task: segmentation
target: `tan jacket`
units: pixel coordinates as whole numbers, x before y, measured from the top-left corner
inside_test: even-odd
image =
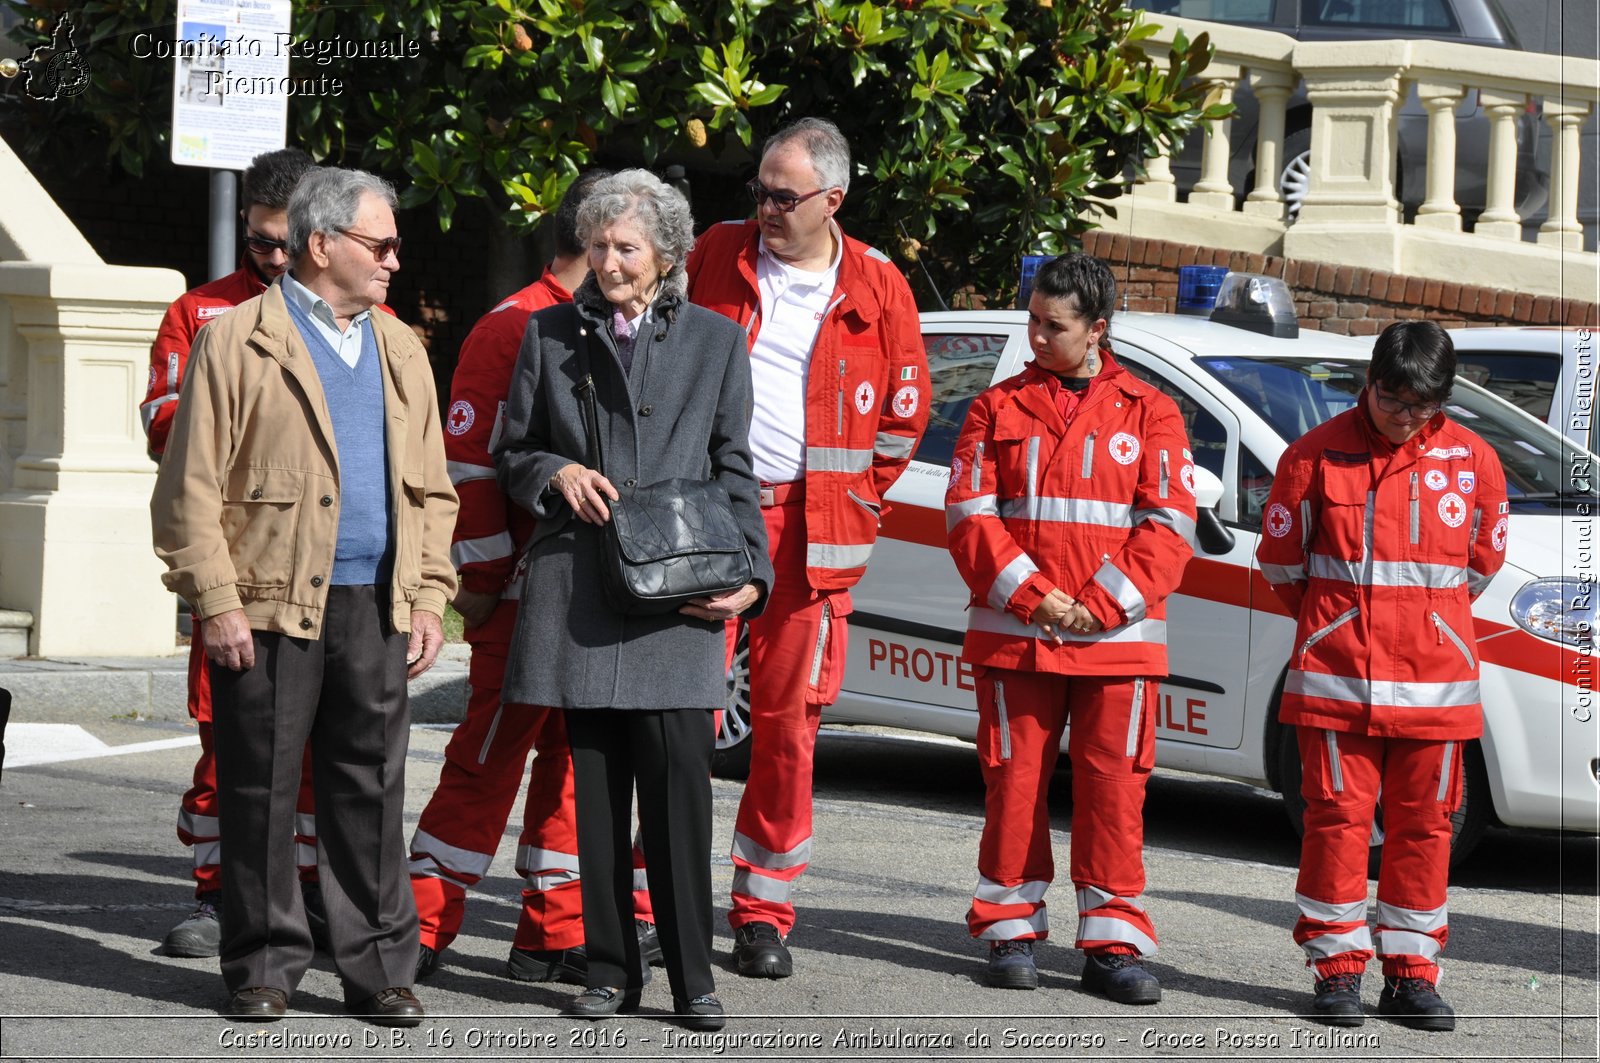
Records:
[[[337,537],[340,495],[335,438],[321,383],[310,353],[288,313],[280,287],[276,284],[201,330],[194,345],[151,506],[155,550],[169,568],[162,580],[204,619],[242,606],[252,628],[307,638],[319,638]],[[457,585],[449,551],[458,499],[447,474],[432,371],[422,346],[410,329],[386,313],[370,317],[382,366],[394,558],[391,614],[396,630],[409,632],[412,609],[442,614]]]

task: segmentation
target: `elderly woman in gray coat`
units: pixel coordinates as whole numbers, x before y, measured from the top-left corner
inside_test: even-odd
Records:
[[[592,270],[571,303],[536,312],[527,326],[495,455],[501,487],[538,517],[503,691],[504,701],[564,708],[574,767],[581,885],[588,964],[588,988],[564,1007],[563,1014],[596,1018],[636,1009],[649,968],[642,964],[632,922],[631,805],[636,784],[648,881],[677,1016],[692,1029],[719,1029],[725,1021],[711,969],[710,780],[714,709],[725,703],[726,620],[758,612],[773,578],[747,439],[753,395],[745,335],[731,320],[686,302],[684,264],[693,241],[691,215],[682,195],[646,171],[629,169],[598,183],[585,201],[576,222]],[[714,478],[727,489],[755,571],[752,584],[657,616],[623,615],[609,605],[602,586],[601,537],[619,488],[677,478]],[[589,451],[579,387],[581,351],[594,377],[604,473],[586,464]]]

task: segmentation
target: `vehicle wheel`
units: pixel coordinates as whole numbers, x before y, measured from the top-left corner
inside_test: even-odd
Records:
[[[1309,187],[1311,132],[1308,127],[1289,132],[1283,143],[1283,166],[1279,179],[1279,191],[1285,203],[1287,220],[1291,223],[1296,219]]]
[[[733,662],[727,677],[727,701],[722,715],[712,759],[712,774],[717,777],[743,780],[749,776],[751,750],[749,640],[747,627],[741,624]]]
[[[1456,867],[1477,845],[1492,816],[1492,804],[1482,754],[1477,741],[1470,741],[1463,752],[1463,789],[1461,803],[1452,816],[1451,868]],[[1306,804],[1301,792],[1302,773],[1295,726],[1285,725],[1281,728],[1277,759],[1286,811],[1297,834],[1304,836],[1304,816]],[[1376,879],[1380,868],[1383,839],[1382,820],[1383,812],[1380,800],[1374,824],[1368,864],[1368,877]]]

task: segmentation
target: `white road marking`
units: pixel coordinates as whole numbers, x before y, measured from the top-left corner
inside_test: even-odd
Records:
[[[4,768],[8,769],[177,748],[198,745],[200,739],[195,735],[111,747],[78,725],[42,723],[15,723],[6,728]]]

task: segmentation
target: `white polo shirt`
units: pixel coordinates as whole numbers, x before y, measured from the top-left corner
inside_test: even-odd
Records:
[[[756,343],[750,354],[755,406],[749,435],[755,476],[765,483],[786,483],[801,479],[806,471],[806,397],[809,363],[817,334],[833,300],[843,248],[842,236],[830,221],[836,253],[828,269],[818,272],[795,269],[768,252],[763,239],[759,244],[757,267],[761,322]]]

